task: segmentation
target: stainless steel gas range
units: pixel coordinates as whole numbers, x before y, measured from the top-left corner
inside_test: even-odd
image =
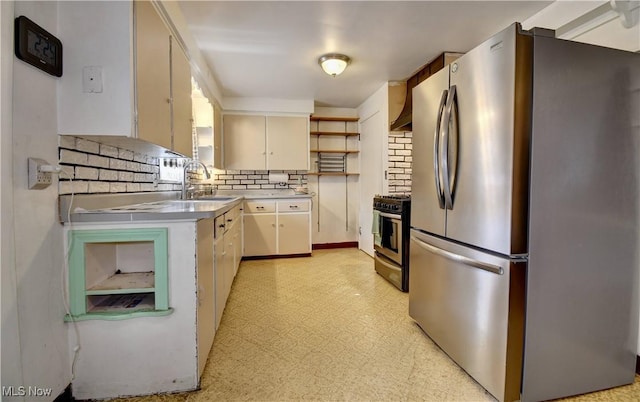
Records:
[[[409,292],[409,247],[410,213],[411,200],[409,195],[388,195],[384,196],[376,195],[373,202],[374,216],[374,231],[375,269],[379,274],[404,292]]]

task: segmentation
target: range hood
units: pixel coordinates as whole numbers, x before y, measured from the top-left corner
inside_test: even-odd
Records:
[[[391,131],[412,131],[412,92],[413,88],[433,74],[440,70],[461,56],[464,53],[444,52],[443,53],[425,65],[416,73],[407,80],[406,87],[406,92],[404,106],[398,117],[391,123],[390,128]]]

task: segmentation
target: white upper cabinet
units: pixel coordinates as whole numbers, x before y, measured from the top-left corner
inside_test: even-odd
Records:
[[[224,140],[223,144],[225,157],[225,169],[230,170],[263,170],[266,166],[266,135],[265,137],[266,123],[265,116],[247,115],[224,115],[223,120]]]
[[[225,114],[223,118],[225,169],[232,170],[309,170],[309,138],[308,134],[309,120],[308,116],[274,116],[239,114]]]
[[[58,2],[60,38],[64,44],[63,75],[58,84],[58,134],[86,136],[90,135],[138,138],[187,156],[192,156],[191,133],[191,74],[189,61],[150,2],[145,1],[130,2]],[[98,90],[86,84],[90,78],[101,81]],[[89,68],[94,72],[93,78],[86,75]]]
[[[58,2],[58,36],[64,45],[63,60],[63,75],[58,82],[58,133],[80,135],[108,135],[135,136],[133,92],[134,81],[132,40],[133,36],[133,8],[130,2]],[[101,71],[102,91],[97,93],[83,90],[83,69],[90,66],[99,67]]]

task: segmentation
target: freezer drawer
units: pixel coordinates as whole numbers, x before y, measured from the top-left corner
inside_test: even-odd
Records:
[[[491,255],[434,237],[411,229],[409,297],[409,313],[431,339],[435,342],[458,364],[500,401],[519,400],[520,392],[522,364],[526,259],[512,260]]]

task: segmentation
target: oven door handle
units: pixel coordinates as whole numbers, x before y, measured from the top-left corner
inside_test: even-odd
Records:
[[[397,214],[393,214],[382,212],[381,212],[378,214],[382,217],[399,220],[403,219],[402,218],[402,216]]]

